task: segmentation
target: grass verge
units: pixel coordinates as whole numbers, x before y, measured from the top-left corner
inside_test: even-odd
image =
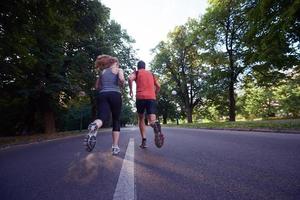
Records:
[[[9,146],[21,144],[25,144],[43,141],[47,140],[51,140],[59,138],[63,138],[66,137],[79,135],[84,133],[86,131],[79,132],[81,131],[67,131],[65,132],[61,132],[50,134],[37,134],[21,136],[16,136],[0,137],[0,148],[4,148]]]
[[[265,131],[286,132],[291,132],[300,133],[300,119],[289,119],[287,120],[270,120],[252,121],[248,121],[226,122],[219,122],[201,123],[197,123],[189,124],[187,123],[178,125],[174,124],[169,124],[165,126],[172,127],[193,128],[197,128],[218,129],[226,129],[247,130],[252,130]]]

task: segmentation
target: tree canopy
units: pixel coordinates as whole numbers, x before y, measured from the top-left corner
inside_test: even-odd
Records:
[[[153,50],[154,57],[150,65],[160,80],[162,87],[158,100],[158,113],[165,123],[177,117],[184,118],[190,123],[202,119],[235,121],[238,116],[249,119],[275,117],[299,117],[300,59],[300,4],[299,0],[270,0],[266,1],[254,0],[209,0],[209,6],[204,14],[198,18],[190,19],[184,24],[176,26],[168,35],[166,40],[159,42]],[[50,1],[12,0],[0,3],[0,112],[0,133],[4,135],[20,133],[43,132],[49,133],[61,130],[78,129],[80,120],[85,128],[96,115],[96,93],[94,86],[98,72],[94,68],[94,59],[101,54],[109,54],[118,58],[127,76],[136,62],[136,52],[132,45],[134,41],[116,21],[110,19],[110,9],[97,0],[62,0]],[[135,123],[132,106],[128,96],[128,87],[122,90],[123,96],[122,124]],[[172,91],[176,91],[176,95],[172,95]]]
[[[97,1],[84,0],[80,1],[71,0],[63,1],[18,1],[14,0],[7,2],[2,2],[0,10],[0,61],[1,68],[0,77],[1,99],[1,122],[7,122],[0,126],[2,132],[27,132],[34,131],[50,133],[56,131],[55,122],[62,111],[67,109],[71,100],[77,97],[80,91],[84,91],[90,98],[91,105],[95,105],[93,90],[96,74],[94,70],[94,60],[98,54],[109,54],[119,57],[123,68],[130,66],[134,59],[134,51],[131,45],[133,41],[117,22],[109,20],[109,9]],[[9,113],[4,116],[2,113]]]
[[[235,121],[237,114],[248,116],[243,109],[256,94],[257,104],[252,105],[253,109],[257,107],[255,117],[270,116],[276,111],[263,114],[265,98],[270,98],[269,105],[273,110],[277,110],[275,100],[270,99],[276,97],[271,95],[276,90],[290,84],[283,81],[287,78],[294,79],[295,88],[299,88],[299,62],[300,58],[299,35],[299,1],[263,1],[255,0],[251,1],[241,0],[210,0],[205,14],[198,19],[190,19],[186,24],[175,27],[168,36],[167,40],[160,42],[155,49],[155,57],[152,65],[178,93],[179,97],[177,101],[185,111],[188,122],[192,122],[191,116],[214,119],[220,119],[227,115],[229,121]],[[295,104],[290,102],[291,110],[296,109]],[[248,88],[241,85],[253,85]],[[280,105],[286,104],[280,100]]]

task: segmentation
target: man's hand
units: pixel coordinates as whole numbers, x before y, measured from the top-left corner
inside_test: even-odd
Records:
[[[131,97],[132,99],[133,97],[133,93],[131,89],[129,93]]]
[[[129,76],[128,80],[129,90],[129,94],[131,97],[132,98],[133,97],[132,84],[132,83],[135,79],[135,73],[133,73]]]

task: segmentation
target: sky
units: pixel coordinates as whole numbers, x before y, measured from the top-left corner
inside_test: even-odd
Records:
[[[111,14],[111,18],[121,25],[122,29],[126,29],[127,33],[137,42],[132,46],[137,50],[137,58],[143,60],[148,64],[149,64],[153,57],[151,51],[159,42],[164,40],[167,38],[167,34],[175,28],[175,26],[185,24],[188,20],[188,18],[197,18],[204,14],[208,5],[207,0],[99,0],[105,5],[111,9],[110,14]]]

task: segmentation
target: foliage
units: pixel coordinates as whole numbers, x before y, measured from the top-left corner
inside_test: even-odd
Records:
[[[157,98],[158,100],[158,107],[157,105],[158,111],[158,115],[161,116],[162,116],[163,122],[163,124],[167,124],[168,119],[173,120],[177,117],[175,116],[178,115],[176,106],[174,102],[175,96],[171,94],[172,90],[173,89],[169,87],[171,86],[166,82],[161,82],[161,90]]]
[[[150,66],[158,75],[162,84],[162,89],[158,99],[158,110],[164,121],[172,120],[178,115],[186,117],[188,122],[205,119],[217,121],[227,116],[233,122],[238,114],[250,119],[259,117],[266,118],[273,116],[299,118],[300,52],[299,46],[300,32],[300,0],[269,0],[265,1],[255,0],[210,0],[207,11],[200,19],[189,19],[184,25],[176,26],[169,34],[166,41],[161,41],[154,50],[154,58]],[[131,45],[134,41],[116,21],[110,20],[109,9],[96,0],[64,0],[49,1],[12,0],[0,3],[0,114],[0,134],[25,134],[33,132],[54,132],[58,130],[69,130],[78,129],[82,113],[84,128],[96,115],[96,98],[97,92],[93,89],[98,72],[94,71],[94,60],[98,54],[108,54],[118,57],[126,77],[136,62],[135,51]],[[121,120],[123,124],[135,122],[130,101],[127,96],[128,88],[122,89],[123,105]],[[84,90],[86,96],[79,99],[78,94]],[[173,90],[177,92],[176,96],[170,95]],[[180,106],[180,113],[178,113],[176,106]]]
[[[93,61],[98,54],[110,54],[120,57],[122,67],[128,66],[134,59],[134,52],[131,45],[133,41],[117,23],[109,20],[109,9],[97,1],[84,0],[80,1],[70,0],[64,1],[60,0],[54,1],[31,1],[27,0],[21,1],[12,0],[7,2],[1,2],[0,11],[0,61],[1,69],[0,73],[1,105],[1,113],[10,113],[1,117],[0,132],[13,133],[44,132],[48,133],[55,132],[57,128],[55,122],[62,118],[63,110],[73,112],[69,102],[76,97],[80,91],[84,91],[90,98],[90,104],[95,112],[95,101],[93,88],[96,78]]]
[[[244,71],[247,66],[244,62],[245,51],[244,47],[243,38],[247,31],[248,23],[245,18],[246,16],[247,4],[242,0],[232,0],[220,1],[214,0],[216,1],[210,1],[210,6],[201,21],[199,34],[202,38],[199,44],[204,51],[203,55],[204,57],[204,61],[213,68],[211,72],[217,74],[217,79],[212,76],[212,80],[219,83],[223,88],[228,91],[227,97],[228,99],[229,121],[235,121],[236,109],[235,88],[240,74]]]
[[[267,131],[278,132],[276,131],[283,132],[300,133],[300,119],[290,119],[286,120],[268,120],[250,121],[222,122],[199,123],[190,124],[180,124],[179,127],[190,128],[221,129],[227,129],[238,130],[251,131],[257,129],[255,130],[262,131]]]
[[[122,106],[122,110],[120,118],[122,128],[123,127],[127,126],[125,125],[128,124],[135,124],[137,123],[137,119],[135,113],[132,111],[132,107],[130,103],[125,103],[123,102]]]
[[[241,111],[244,117],[248,119],[274,117],[276,112],[276,108],[278,104],[278,100],[277,102],[275,98],[273,91],[272,93],[273,88],[259,87],[254,84],[252,81],[245,84],[243,92],[244,94],[240,97]]]
[[[291,117],[296,118],[300,116],[299,110],[300,92],[300,85],[296,83],[296,79],[284,80],[276,84],[280,86],[269,87],[259,86],[250,78],[248,77],[246,82],[243,88],[239,103],[241,107],[241,114],[249,119],[260,118],[266,118],[278,116],[281,117]]]
[[[255,0],[248,2],[251,8],[247,13],[247,18],[250,28],[244,40],[248,50],[246,61],[248,65],[252,66],[254,73],[253,73],[260,85],[273,85],[287,76],[282,72],[291,68],[296,65],[299,65],[300,55],[299,41],[300,37],[300,2],[297,0],[262,1]]]
[[[168,84],[177,92],[179,101],[178,103],[185,112],[187,120],[190,124],[192,121],[192,115],[194,107],[201,103],[201,99],[200,95],[201,89],[201,67],[202,67],[196,45],[196,35],[193,34],[193,30],[197,24],[197,21],[191,20],[185,24],[186,25],[178,26],[173,31],[169,33],[167,42],[162,42],[156,47],[155,52],[155,57],[153,62],[152,67],[156,72],[161,74]]]

